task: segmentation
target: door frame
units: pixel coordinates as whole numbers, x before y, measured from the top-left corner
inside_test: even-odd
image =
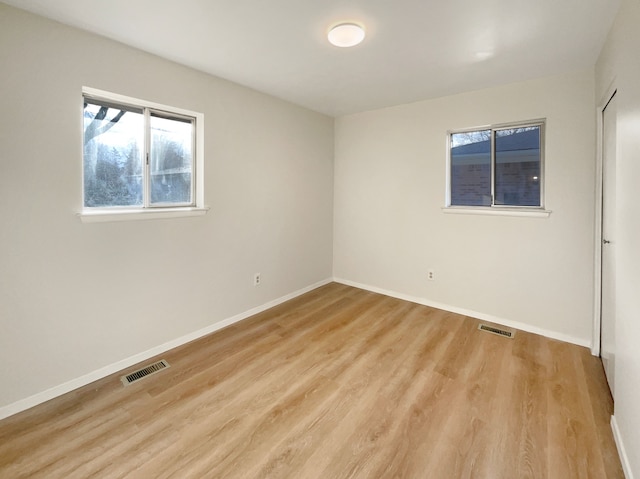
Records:
[[[616,79],[614,78],[597,105],[596,120],[597,120],[596,157],[596,188],[595,221],[594,262],[594,288],[593,333],[591,351],[592,355],[596,356],[600,356],[601,350],[601,323],[602,317],[601,313],[602,299],[602,272],[603,210],[603,196],[604,192],[603,185],[603,150],[604,142],[603,113],[610,101],[617,92]]]

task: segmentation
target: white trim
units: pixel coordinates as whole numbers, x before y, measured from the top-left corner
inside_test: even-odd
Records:
[[[195,111],[141,99],[127,96],[109,91],[83,86],[82,91],[83,95],[95,96],[101,99],[138,107],[162,110],[172,113],[177,113],[189,117],[196,117],[198,121],[204,116],[203,114]]]
[[[617,90],[614,80],[597,108],[596,159],[596,189],[594,253],[594,294],[593,317],[593,335],[591,353],[595,356],[600,356],[601,350],[601,317],[602,295],[602,254],[603,226],[602,222],[603,186],[603,112]]]
[[[332,282],[331,277],[316,283],[231,317],[215,323],[207,327],[170,341],[130,357],[104,367],[49,389],[0,408],[0,420],[8,417],[84,386],[158,355],[162,354],[172,349],[207,335],[285,302],[294,298]]]
[[[582,339],[554,331],[536,327],[531,325],[479,312],[437,302],[422,298],[363,284],[348,280],[334,277],[333,281],[339,283],[411,302],[471,317],[482,320],[491,322],[554,339],[588,348],[591,348],[591,343],[587,340]]]
[[[464,207],[448,206],[442,208],[443,213],[454,214],[477,215],[511,216],[528,217],[545,218],[549,217],[552,212],[551,210],[541,209],[525,209],[516,207],[512,208],[486,207]]]
[[[611,426],[613,433],[613,435],[618,452],[621,462],[624,474],[626,479],[634,479],[634,476],[631,467],[628,454],[627,454],[620,432],[615,415],[611,415]]]
[[[176,207],[174,208],[168,208],[128,209],[94,209],[96,208],[85,209],[77,215],[83,223],[106,222],[157,219],[193,216],[201,216],[207,213],[210,207],[204,207],[200,208],[194,207]]]
[[[602,152],[603,138],[603,117],[604,105],[597,107],[596,170],[595,187],[596,191],[595,212],[594,261],[594,289],[592,345],[591,352],[593,356],[599,356],[601,348],[601,307],[602,296],[601,292],[602,282],[602,212],[603,190],[603,156]]]

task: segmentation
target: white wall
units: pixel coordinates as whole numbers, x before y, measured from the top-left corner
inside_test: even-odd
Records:
[[[334,224],[334,276],[352,283],[452,309],[470,312],[585,345],[591,344],[593,313],[593,253],[595,189],[595,115],[593,71],[586,71],[342,117],[336,121]],[[444,214],[447,130],[535,119],[546,118],[546,207],[554,212],[547,219],[535,218],[456,215]],[[427,269],[435,269],[436,281],[426,281]]]
[[[136,355],[332,277],[333,126],[332,119],[125,46],[0,4],[0,369],[0,408]],[[82,85],[205,113],[205,202],[212,209],[203,217],[83,225],[75,215],[81,208],[81,143]],[[262,284],[257,288],[252,285],[253,272],[262,272]]]
[[[617,130],[618,134],[617,159],[617,208],[616,227],[617,235],[616,254],[617,258],[616,271],[616,354],[615,369],[616,387],[614,428],[628,477],[640,478],[640,271],[640,215],[638,211],[637,194],[640,181],[640,63],[637,56],[640,51],[640,4],[635,0],[623,0],[618,16],[596,66],[596,98],[600,104],[611,87],[617,88]]]

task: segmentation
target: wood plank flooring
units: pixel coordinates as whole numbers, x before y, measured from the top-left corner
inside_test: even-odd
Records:
[[[162,355],[172,367],[124,388],[117,374],[0,422],[0,478],[323,478],[484,478],[488,479],[551,478],[624,478],[609,425],[612,404],[600,361],[586,349],[519,331],[512,340],[477,330],[478,320],[332,283],[211,335]]]

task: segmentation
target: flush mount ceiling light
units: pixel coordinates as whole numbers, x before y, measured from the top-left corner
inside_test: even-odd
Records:
[[[331,28],[328,34],[328,39],[331,44],[338,47],[351,47],[357,45],[362,42],[365,37],[365,32],[362,26],[353,23],[342,23]]]

